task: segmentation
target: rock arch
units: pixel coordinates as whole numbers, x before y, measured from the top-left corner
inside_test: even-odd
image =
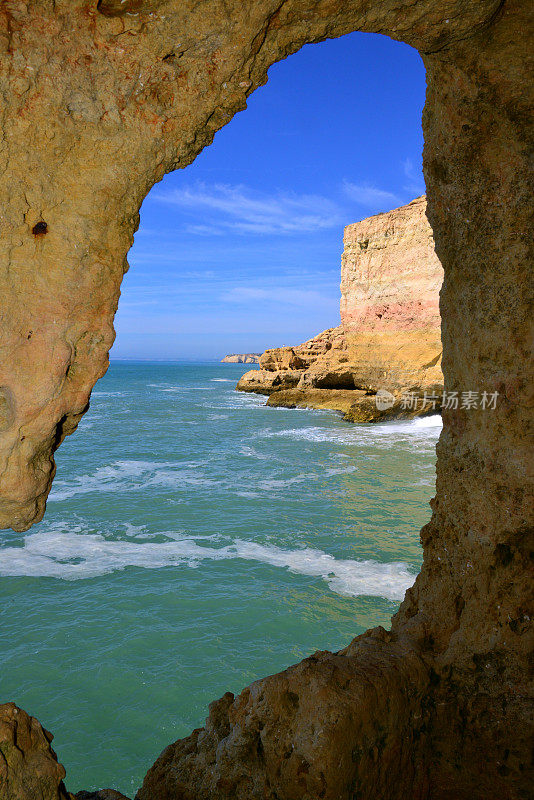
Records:
[[[388,631],[370,630],[339,654],[319,653],[279,675],[257,682],[235,699],[228,695],[213,705],[205,729],[166,749],[149,773],[139,798],[269,798],[309,800],[316,798],[524,798],[529,793],[528,662],[532,638],[528,567],[532,546],[532,489],[526,433],[533,399],[527,373],[530,287],[528,270],[530,101],[522,79],[530,53],[526,36],[533,18],[526,0],[421,0],[257,0],[248,4],[229,0],[9,0],[0,5],[0,72],[3,137],[0,142],[0,262],[3,276],[0,399],[0,525],[22,531],[41,518],[54,472],[53,452],[87,409],[91,388],[106,369],[120,285],[143,197],[165,172],[188,164],[266,78],[268,66],[307,43],[357,30],[388,34],[419,49],[427,68],[428,90],[423,121],[428,210],[445,276],[441,299],[444,344],[443,369],[448,390],[499,391],[496,411],[449,410],[438,448],[437,489],[431,522],[422,530],[425,564]]]

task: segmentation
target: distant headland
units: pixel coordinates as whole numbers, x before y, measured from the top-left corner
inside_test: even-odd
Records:
[[[259,359],[262,353],[247,353],[245,354],[229,354],[221,359],[221,363],[259,363]]]

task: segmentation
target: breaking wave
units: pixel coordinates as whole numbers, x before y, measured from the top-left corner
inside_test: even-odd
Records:
[[[152,487],[175,488],[182,486],[189,486],[194,487],[215,485],[215,481],[206,478],[193,469],[189,463],[165,462],[154,462],[130,460],[122,460],[96,469],[94,473],[80,476],[68,483],[57,479],[48,498],[50,502],[66,500],[79,495],[88,494],[96,492],[117,492],[141,490]]]
[[[178,534],[164,533],[170,539],[164,542],[111,540],[99,534],[83,534],[81,526],[57,525],[49,530],[24,536],[23,546],[9,546],[1,549],[0,575],[7,577],[48,577],[69,580],[89,579],[130,567],[153,569],[168,567],[184,567],[195,568],[203,561],[245,560],[270,565],[304,576],[322,578],[334,593],[352,597],[373,596],[395,601],[401,600],[415,577],[403,562],[382,563],[374,560],[342,560],[320,550],[307,548],[290,550],[235,538],[231,543],[221,547],[207,546],[190,537],[173,538]],[[200,541],[212,541],[217,537],[211,536]]]

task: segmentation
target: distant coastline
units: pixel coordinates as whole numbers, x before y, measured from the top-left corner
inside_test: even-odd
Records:
[[[260,357],[263,353],[247,353],[245,354],[229,354],[221,359],[221,363],[237,363],[254,364],[258,364]]]

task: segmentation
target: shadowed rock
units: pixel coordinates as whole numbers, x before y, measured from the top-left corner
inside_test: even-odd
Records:
[[[57,761],[56,753],[51,749],[52,734],[45,730],[38,721],[12,703],[0,704],[0,792],[0,800],[72,800],[72,796],[67,792],[63,783],[65,769]]]
[[[149,13],[154,11],[158,6],[163,4],[164,0],[98,0],[97,7],[98,11],[102,14],[109,17],[120,17],[125,15],[136,16],[140,12]]]

